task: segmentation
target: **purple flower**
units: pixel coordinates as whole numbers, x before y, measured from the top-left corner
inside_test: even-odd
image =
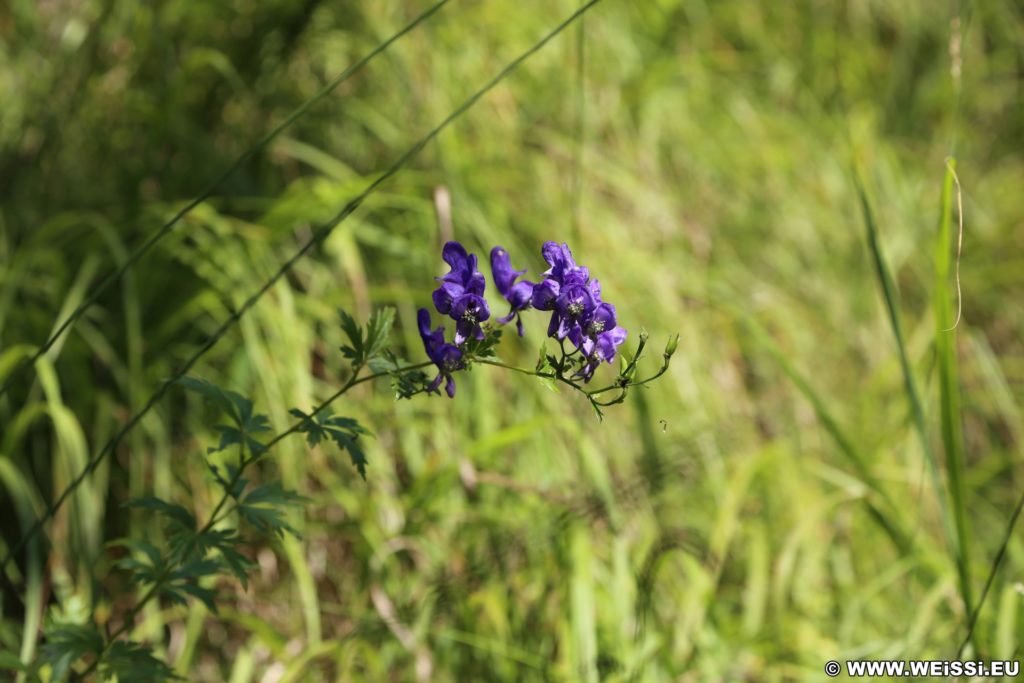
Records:
[[[426,352],[430,360],[438,367],[439,373],[426,389],[428,393],[437,393],[442,380],[445,380],[445,389],[450,399],[454,397],[456,390],[455,382],[451,373],[464,367],[462,351],[454,345],[445,342],[443,325],[432,331],[429,311],[422,307],[418,312],[418,322],[420,335],[423,341]]]
[[[536,309],[553,311],[547,334],[560,340],[568,339],[582,354],[587,361],[577,374],[589,382],[600,362],[613,362],[619,345],[623,343],[627,334],[624,328],[618,327],[615,306],[601,301],[601,289],[598,279],[590,280],[588,268],[577,265],[567,245],[548,241],[542,248],[542,253],[550,268],[543,274],[545,279],[534,287],[530,302]]]
[[[532,305],[539,310],[553,310],[547,334],[560,340],[570,337],[575,344],[585,335],[585,326],[594,313],[600,301],[600,286],[597,280],[590,281],[588,268],[577,266],[567,245],[548,242],[542,247],[542,254],[551,267],[544,273],[545,279],[534,288],[531,300]]]
[[[602,334],[616,328],[617,324],[615,307],[611,304],[602,302],[597,304],[593,311],[587,318],[584,324],[574,327],[568,336],[569,340],[587,356],[592,355],[597,347],[598,340]]]
[[[523,325],[519,313],[530,307],[535,284],[524,279],[516,284],[515,280],[525,273],[526,269],[517,271],[512,268],[509,254],[503,247],[497,246],[492,249],[490,256],[493,278],[498,291],[511,304],[511,309],[508,315],[498,319],[498,323],[505,324],[515,317],[519,336],[523,336]]]
[[[456,321],[455,345],[458,346],[471,336],[482,340],[484,336],[480,323],[488,319],[491,313],[483,296],[486,283],[483,275],[477,269],[477,259],[475,255],[468,254],[463,246],[455,241],[449,241],[444,245],[442,253],[444,261],[450,265],[451,269],[449,273],[437,279],[441,282],[441,286],[433,292],[433,301],[439,313],[448,315]]]

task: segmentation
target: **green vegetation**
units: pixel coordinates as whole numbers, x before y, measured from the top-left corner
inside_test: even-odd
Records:
[[[94,631],[129,635],[187,680],[818,681],[831,659],[1024,659],[1024,532],[1017,528],[1024,452],[1024,12],[1010,0],[981,3],[600,1],[477,99],[472,98],[583,3],[451,0],[388,45],[431,2],[218,1],[0,3],[0,384],[0,558],[15,553],[0,577],[0,679],[41,656],[83,673],[91,664],[52,656],[95,650]],[[442,243],[454,237],[479,254],[500,243],[534,279],[545,268],[536,245],[563,239],[599,277],[635,347],[643,328],[653,340],[639,376],[658,372],[662,340],[681,335],[669,370],[597,419],[588,400],[566,387],[480,363],[458,377],[458,396],[400,399],[386,380],[351,385],[339,307],[360,323],[393,306],[392,348],[414,364],[425,360],[415,309],[429,305]],[[160,498],[183,520],[216,520],[223,491],[203,459],[225,436],[212,385],[166,381],[181,373],[252,399],[249,415],[270,440],[344,388],[348,393],[295,437],[279,440],[246,475],[259,492],[247,511],[272,533],[234,559],[253,572],[180,584],[177,599],[148,599],[129,579],[151,547],[175,547]],[[505,331],[501,362],[534,369],[546,327],[537,313],[522,340]],[[144,652],[122,644],[120,681],[134,680]],[[30,367],[23,367],[81,304],[95,300]],[[27,531],[88,467],[40,535]],[[603,367],[597,387],[616,377]]]

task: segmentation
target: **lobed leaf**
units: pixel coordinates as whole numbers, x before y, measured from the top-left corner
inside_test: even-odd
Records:
[[[464,354],[471,358],[497,358],[495,348],[498,344],[502,335],[502,330],[489,324],[485,323],[482,327],[484,334],[484,339],[478,339],[471,337],[465,342],[464,349]]]
[[[371,316],[367,327],[365,349],[365,361],[373,360],[382,354],[385,350],[395,316],[395,309],[391,307],[385,307],[374,312]]]
[[[338,430],[331,432],[332,438],[339,446],[348,451],[353,465],[354,465],[363,479],[365,482],[367,459],[365,453],[357,441],[358,435]]]
[[[41,663],[51,665],[51,680],[61,680],[76,661],[90,654],[97,656],[103,651],[104,643],[102,636],[93,624],[56,624],[44,630],[45,643],[41,649]]]
[[[155,582],[164,570],[166,566],[166,561],[157,547],[146,541],[138,539],[127,539],[120,542],[134,554],[120,559],[116,562],[117,566],[131,573],[131,581],[143,584]],[[142,555],[140,559],[133,555]]]
[[[134,641],[117,640],[113,643],[103,657],[99,666],[100,677],[104,679],[115,678],[121,682],[136,681],[155,682],[180,679],[166,663],[156,657],[150,647]]]
[[[340,347],[342,354],[351,361],[354,366],[361,366],[381,356],[387,351],[386,347],[395,316],[395,310],[391,307],[375,310],[370,317],[365,330],[344,310],[339,309],[339,314],[341,326],[350,343]]]
[[[193,515],[183,506],[169,503],[157,497],[148,496],[125,502],[124,507],[147,509],[158,513],[167,518],[169,525],[189,530],[196,530],[196,521]]]
[[[280,482],[276,481],[255,487],[239,501],[237,511],[242,518],[262,532],[283,536],[286,532],[298,538],[301,534],[286,522],[284,508],[305,502],[309,500],[293,491],[285,490]]]
[[[343,345],[340,349],[343,355],[355,364],[359,363],[363,357],[364,353],[363,335],[360,327],[352,317],[343,309],[339,309],[339,315],[342,329],[345,333],[349,340],[350,345]]]

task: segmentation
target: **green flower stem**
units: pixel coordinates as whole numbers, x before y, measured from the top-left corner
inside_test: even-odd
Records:
[[[593,402],[605,406],[621,402],[629,388],[645,385],[661,377],[668,369],[671,356],[666,356],[662,367],[653,375],[642,380],[635,381],[631,380],[624,381],[622,376],[614,383],[596,390],[589,390],[558,373],[545,373],[518,367],[499,361],[487,358],[474,358],[470,361],[502,368],[530,376],[559,381],[586,395]],[[594,397],[617,388],[622,392],[619,397],[609,402],[596,401]],[[639,352],[631,362],[626,371],[628,371],[634,367],[639,357]]]

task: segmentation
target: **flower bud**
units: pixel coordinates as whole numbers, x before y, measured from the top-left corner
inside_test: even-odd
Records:
[[[678,346],[679,336],[677,333],[676,335],[670,338],[666,345],[664,353],[664,358],[667,360],[673,356],[676,351]]]

